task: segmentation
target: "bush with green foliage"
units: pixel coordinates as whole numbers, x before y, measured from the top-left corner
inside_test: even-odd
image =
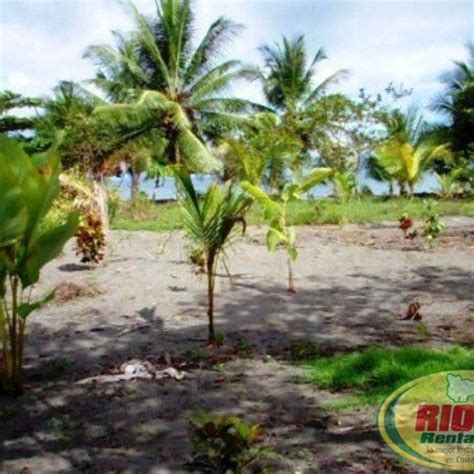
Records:
[[[6,392],[13,395],[21,394],[23,387],[23,362],[26,322],[28,316],[53,298],[54,294],[50,293],[36,300],[32,300],[32,287],[39,279],[41,269],[61,252],[64,245],[74,234],[77,228],[78,218],[76,214],[70,213],[60,222],[45,224],[45,220],[59,192],[60,186],[59,180],[60,162],[57,155],[50,153],[37,157],[29,157],[15,140],[0,136],[0,325],[1,361],[0,376],[1,388]]]
[[[257,459],[267,456],[269,452],[268,448],[259,445],[262,435],[262,430],[260,426],[251,424],[235,416],[221,415],[211,415],[204,413],[200,413],[191,418],[191,439],[193,446],[193,460],[190,467],[199,472],[218,474],[226,474],[230,473],[237,474],[244,473],[244,469]]]

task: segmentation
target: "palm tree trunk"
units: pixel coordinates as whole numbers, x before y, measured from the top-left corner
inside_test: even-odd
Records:
[[[400,196],[405,196],[407,195],[407,191],[406,184],[403,182],[399,182]]]
[[[289,284],[288,291],[292,293],[296,293],[296,291],[294,281],[294,277],[293,273],[292,262],[290,258],[288,258]]]
[[[131,176],[131,199],[134,200],[137,196],[140,190],[140,173],[138,173],[130,167],[129,171]]]
[[[208,313],[207,311],[208,319],[208,343],[212,345],[215,341],[214,322],[214,266],[212,261],[208,260],[207,265],[208,292]]]
[[[103,174],[99,174],[94,182],[94,190],[96,197],[98,206],[98,210],[104,232],[107,236],[109,229],[108,204],[107,192],[106,188],[105,181]]]
[[[174,144],[174,163],[176,164],[180,164],[181,160],[180,151],[178,144]]]
[[[392,198],[394,194],[394,185],[392,180],[390,180],[388,184],[389,190],[389,194]]]

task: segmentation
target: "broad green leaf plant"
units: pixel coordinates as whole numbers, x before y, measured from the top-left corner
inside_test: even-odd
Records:
[[[214,296],[216,269],[219,259],[225,257],[225,249],[230,244],[234,229],[239,223],[245,232],[245,223],[244,216],[252,201],[238,188],[229,184],[223,186],[213,185],[200,197],[196,191],[189,174],[182,170],[176,170],[175,175],[180,186],[181,195],[180,202],[183,210],[185,225],[191,240],[201,249],[205,259],[208,287],[208,340],[210,344],[215,344],[216,340],[214,328]]]
[[[2,135],[0,139],[0,345],[0,389],[11,395],[17,395],[23,392],[23,358],[25,346],[25,329],[28,316],[53,298],[54,294],[50,293],[37,299],[32,299],[32,289],[39,278],[41,269],[61,252],[64,245],[76,232],[78,220],[77,214],[71,213],[63,221],[46,224],[45,220],[59,192],[59,180],[60,164],[59,157],[52,152],[40,157],[29,157],[17,142]]]
[[[262,188],[246,181],[241,183],[241,187],[256,201],[263,207],[265,220],[268,222],[268,230],[266,238],[267,247],[272,252],[276,250],[279,245],[282,245],[286,250],[288,257],[289,286],[288,291],[294,293],[296,292],[294,280],[292,263],[296,260],[298,255],[296,247],[296,234],[293,226],[288,225],[287,218],[287,207],[289,203],[298,200],[303,199],[305,194],[317,185],[323,182],[332,175],[333,171],[329,168],[317,168],[312,171],[299,183],[288,183],[283,186],[281,193],[277,196],[271,196]]]

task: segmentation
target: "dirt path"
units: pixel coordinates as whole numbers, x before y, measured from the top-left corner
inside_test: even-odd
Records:
[[[205,277],[188,264],[181,233],[162,234],[114,232],[107,266],[91,270],[79,265],[71,249],[46,269],[40,290],[60,287],[60,299],[31,317],[28,362],[28,394],[13,403],[0,398],[0,472],[112,472],[178,472],[190,451],[187,431],[189,415],[200,407],[240,414],[265,426],[266,442],[280,453],[273,462],[284,472],[403,472],[404,466],[381,445],[374,423],[374,408],[337,416],[326,412],[320,405],[330,395],[294,382],[299,371],[287,361],[288,350],[298,339],[315,340],[328,353],[374,344],[399,344],[424,341],[474,343],[474,219],[454,218],[447,220],[449,230],[432,249],[404,240],[395,226],[299,227],[299,259],[296,265],[297,295],[286,293],[286,263],[283,253],[271,254],[264,249],[264,229],[252,228],[228,253],[235,286],[226,278],[219,279],[216,301],[217,330],[227,336],[225,346],[245,348],[250,360],[232,355],[228,363],[211,365],[205,355],[206,320]],[[137,381],[105,386],[78,386],[75,382],[84,377],[110,371],[128,359],[148,356],[158,363],[171,363],[189,372],[184,381],[164,380],[160,382]],[[422,304],[423,330],[414,323],[400,320],[414,298]]]

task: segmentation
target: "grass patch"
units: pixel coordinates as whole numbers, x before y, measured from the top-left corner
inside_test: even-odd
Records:
[[[294,225],[335,224],[359,224],[374,223],[384,221],[397,221],[403,213],[408,213],[412,218],[419,219],[423,218],[425,210],[425,202],[436,202],[436,212],[442,215],[451,215],[474,216],[474,200],[461,200],[457,199],[443,200],[398,197],[394,198],[370,197],[362,196],[344,204],[331,199],[322,199],[307,201],[298,201],[290,203],[288,207],[289,222]],[[183,229],[182,215],[177,202],[165,203],[155,203],[142,198],[132,202],[122,202],[117,210],[111,226],[117,230],[137,230],[166,231]],[[262,209],[258,206],[254,205],[246,218],[249,224],[260,224],[264,222]]]
[[[332,408],[339,409],[357,406],[379,403],[397,388],[414,379],[432,373],[450,370],[468,370],[474,368],[474,350],[456,346],[452,346],[446,349],[432,349],[419,346],[409,346],[401,348],[370,348],[334,357],[328,357],[307,361],[302,364],[308,374],[306,381],[324,389],[347,392],[347,397],[330,405]]]
[[[163,203],[155,203],[146,199],[140,198],[132,202],[121,202],[116,212],[116,214],[112,222],[112,228],[116,230],[138,231],[142,230],[155,231],[163,231],[178,230],[184,228],[181,211],[177,202]]]

